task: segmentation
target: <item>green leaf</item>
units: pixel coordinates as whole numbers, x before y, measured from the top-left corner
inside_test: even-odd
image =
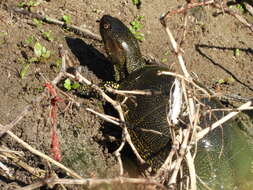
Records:
[[[43,22],[44,21],[39,20],[35,18],[34,17],[33,22],[36,26],[37,27],[41,26]]]
[[[42,52],[43,46],[38,42],[36,42],[34,46],[34,52],[37,57],[41,57],[42,56]]]
[[[32,44],[35,40],[34,36],[29,36],[25,41],[25,43],[30,44]]]
[[[69,92],[71,89],[71,83],[70,79],[67,78],[64,82],[64,86],[66,90],[67,89]]]
[[[22,80],[26,75],[29,69],[30,64],[25,64],[22,68],[20,72],[20,76]]]
[[[42,33],[43,38],[49,41],[53,41],[52,32],[50,29],[49,31],[45,32]]]
[[[160,61],[164,63],[168,61],[168,59],[166,58],[164,58]]]
[[[73,89],[76,89],[80,87],[80,84],[78,82],[74,82],[74,84],[72,86]]]
[[[71,21],[71,17],[68,15],[63,15],[62,18],[63,22],[65,22],[65,24],[69,24]]]
[[[34,52],[37,57],[39,58],[43,57],[41,58],[46,58],[46,59],[50,57],[51,53],[50,51],[46,49],[47,48],[43,46],[38,42],[36,42],[34,46]]]
[[[46,50],[46,52],[42,54],[42,57],[47,59],[48,58],[50,57],[51,53],[49,50]]]
[[[225,82],[227,82],[228,84],[232,84],[235,83],[235,80],[232,76],[227,78],[226,77]]]
[[[60,67],[61,63],[62,65],[62,60],[61,59],[57,59],[55,63],[57,67]]]
[[[19,2],[18,5],[19,8],[23,8],[26,4],[25,2]]]
[[[32,7],[38,6],[40,3],[36,1],[30,0],[27,4],[27,6]]]
[[[219,84],[224,84],[225,82],[225,80],[224,79],[220,79],[216,82]]]
[[[140,0],[132,0],[132,3],[135,5],[139,5],[141,3]]]
[[[143,26],[139,21],[135,20],[131,22],[130,23],[134,30],[140,30]]]
[[[131,26],[129,28],[130,30],[134,35],[137,40],[142,41],[144,40],[144,35],[143,33],[139,31],[142,27],[143,29],[143,26],[140,21],[145,17],[141,16],[137,16],[139,17],[135,18],[135,20],[131,21],[130,24]]]
[[[36,57],[32,57],[28,59],[28,61],[29,63],[38,62],[38,58]]]
[[[236,48],[235,51],[235,55],[237,58],[240,54],[240,49]]]

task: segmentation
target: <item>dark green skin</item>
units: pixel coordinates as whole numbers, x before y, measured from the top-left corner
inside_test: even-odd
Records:
[[[140,53],[139,47],[136,40],[124,24],[117,19],[105,14],[101,20],[100,27],[100,31],[109,57],[115,65],[115,69],[123,69],[119,71],[121,83],[120,88],[124,90],[148,90],[155,93],[151,96],[136,95],[134,99],[129,99],[124,108],[127,125],[131,138],[141,157],[155,170],[161,166],[168,155],[171,148],[170,132],[166,115],[168,107],[170,90],[175,79],[174,77],[163,75],[157,76],[157,71],[168,71],[168,68],[157,66],[146,66]],[[248,129],[249,125],[238,116],[235,120],[225,123],[223,128],[217,128],[204,138],[199,141],[197,154],[195,160],[196,173],[212,190],[232,190],[237,187],[240,190],[253,190],[253,149],[252,140],[242,129]],[[203,115],[200,119],[200,126],[207,127],[215,121],[223,116],[224,112],[218,112],[211,117],[208,115]],[[215,99],[208,100],[203,98],[202,102],[213,108],[223,108],[220,102]],[[206,189],[199,182],[198,184],[198,190]],[[245,120],[252,124],[249,118]]]
[[[141,55],[139,46],[137,41],[127,27],[119,20],[112,17],[108,15],[104,15],[100,21],[100,31],[104,44],[106,52],[112,63],[114,63],[116,76],[115,77],[118,82],[124,79],[131,73],[139,68],[144,66],[145,64],[144,60]]]

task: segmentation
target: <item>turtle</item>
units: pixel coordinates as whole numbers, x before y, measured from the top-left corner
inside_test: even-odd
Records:
[[[137,40],[125,24],[118,19],[109,15],[104,15],[100,21],[100,31],[106,52],[115,69],[115,78],[120,84],[119,90],[141,90],[146,92],[150,95],[134,95],[133,99],[129,98],[123,106],[127,129],[131,137],[133,143],[139,154],[151,168],[155,171],[161,167],[168,155],[172,147],[171,132],[170,127],[175,126],[179,126],[183,123],[179,122],[180,113],[171,113],[174,104],[178,104],[177,98],[181,96],[181,87],[177,78],[169,75],[159,75],[158,73],[162,71],[171,71],[168,67],[157,64],[147,64],[141,53]],[[247,127],[238,116],[236,119],[228,122],[221,127],[214,130],[198,142],[198,148],[195,160],[195,165],[199,190],[206,189],[206,186],[214,190],[229,190],[233,189],[248,190],[253,189],[253,173],[252,169],[253,161],[253,144],[252,139],[240,129]],[[200,119],[200,126],[207,127],[215,121],[223,116],[225,112],[219,111],[211,116],[204,113]],[[220,101],[214,98],[209,99],[205,98],[200,101],[212,108],[224,108]],[[243,160],[239,155],[244,155]]]

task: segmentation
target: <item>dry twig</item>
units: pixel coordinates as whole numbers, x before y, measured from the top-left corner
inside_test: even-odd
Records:
[[[176,165],[171,176],[169,180],[169,185],[173,185],[176,184],[177,177],[181,164],[182,161],[185,155],[188,145],[190,137],[191,130],[195,128],[194,124],[196,119],[196,115],[195,111],[196,111],[195,105],[192,97],[191,97],[186,89],[186,85],[184,80],[181,80],[181,84],[184,95],[185,99],[184,97],[187,106],[190,124],[189,124],[187,129],[184,129],[182,135],[179,136],[180,140],[181,139],[180,143],[181,145],[179,151],[179,156],[176,161]],[[173,48],[176,53],[180,66],[184,74],[186,79],[189,81],[193,81],[192,78],[188,72],[185,65],[182,54],[182,50],[179,47],[172,34],[172,33],[169,28],[166,24],[165,15],[161,20],[162,25],[164,26],[166,31],[168,35]],[[191,188],[192,190],[196,190],[196,180],[195,169],[196,168],[192,167],[189,169],[193,169],[189,172],[191,173],[190,177],[195,179],[191,179]]]
[[[34,154],[50,162],[60,168],[67,172],[70,176],[81,179],[81,176],[80,176],[75,172],[68,168],[62,164],[58,162],[41,152],[35,149],[18,137],[13,133],[10,131],[5,132],[10,136],[17,142]]]
[[[87,29],[82,28],[74,25],[68,24],[67,24],[64,22],[50,17],[45,15],[43,15],[36,13],[29,12],[29,11],[24,9],[13,7],[11,7],[7,9],[9,9],[12,11],[14,11],[16,13],[26,15],[32,18],[35,18],[51,24],[55,24],[65,28],[74,32],[84,37],[88,37],[95,40],[101,41],[101,37],[99,35],[95,34]]]
[[[198,132],[197,137],[197,141],[204,137],[206,135],[211,131],[218,127],[219,126],[223,125],[222,124],[230,119],[239,113],[239,111],[233,111],[235,112],[231,112],[224,117],[214,123],[209,127],[208,128],[201,130],[203,131]],[[244,110],[250,107],[252,103],[251,101],[248,102],[242,105],[237,109],[239,110]]]
[[[199,2],[193,3],[195,2],[191,3],[187,3],[186,6],[183,6],[177,9],[170,11],[169,11],[165,14],[162,16],[164,21],[166,22],[169,18],[175,14],[183,13],[189,9],[191,9],[197,7],[209,5],[214,3],[216,1],[214,0],[210,0],[208,1]]]
[[[117,183],[121,184],[125,184],[129,183],[134,184],[153,185],[158,187],[164,190],[166,190],[166,188],[162,185],[160,184],[156,181],[151,179],[137,178],[133,178],[119,177],[115,178],[97,179],[92,178],[80,179],[58,179],[56,176],[49,178],[28,186],[22,188],[16,189],[19,190],[32,190],[39,187],[46,185],[53,186],[56,184],[75,185],[85,185],[91,188],[91,187],[95,187],[102,184],[113,184]]]
[[[218,4],[213,4],[213,6],[217,8],[222,10],[223,12],[224,10],[224,13],[228,14],[234,17],[240,21],[240,22],[246,26],[253,32],[253,24],[251,24],[244,18],[235,12],[225,7]]]

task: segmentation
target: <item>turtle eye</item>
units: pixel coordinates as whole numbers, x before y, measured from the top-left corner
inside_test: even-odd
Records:
[[[103,26],[105,30],[106,29],[107,30],[111,28],[111,25],[107,23],[106,22]]]

